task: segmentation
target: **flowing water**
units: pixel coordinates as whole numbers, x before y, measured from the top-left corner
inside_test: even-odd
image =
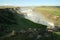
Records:
[[[34,9],[28,8],[20,8],[21,13],[23,14],[25,18],[33,22],[40,24],[46,25],[51,27],[54,28],[54,23],[47,20],[45,18],[42,14],[43,13],[38,13],[34,11],[32,10]]]

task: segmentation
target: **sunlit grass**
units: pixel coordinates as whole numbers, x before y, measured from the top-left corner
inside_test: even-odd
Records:
[[[41,12],[45,14],[50,13],[54,15],[60,16],[60,10],[56,8],[50,8],[42,7],[38,7],[34,9],[38,12]]]
[[[60,32],[54,32],[58,35],[60,35]]]

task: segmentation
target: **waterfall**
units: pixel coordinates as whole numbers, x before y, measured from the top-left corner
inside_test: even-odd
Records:
[[[54,28],[54,23],[47,20],[45,18],[42,14],[43,13],[38,13],[34,11],[30,8],[31,9],[27,8],[21,8],[20,12],[21,10],[21,13],[25,16],[23,17],[33,22],[40,24],[46,25],[52,27],[50,28]]]

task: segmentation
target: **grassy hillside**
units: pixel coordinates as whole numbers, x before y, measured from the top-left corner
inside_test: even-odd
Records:
[[[60,26],[60,7],[58,6],[54,7],[54,6],[50,7],[37,7],[34,9],[36,12],[40,12],[41,13],[49,20],[54,22],[56,26],[57,25]]]
[[[29,28],[40,28],[41,30],[45,30],[47,26],[40,24],[33,23],[32,21],[26,19],[21,17],[22,16],[24,16],[19,14],[15,11],[14,12],[14,7],[13,9],[11,8],[3,8],[5,9],[0,9],[0,37],[6,35],[8,34],[6,33],[10,33],[13,29],[14,30],[17,32],[21,30],[21,29],[25,29],[25,30]],[[2,30],[4,31],[1,31]]]
[[[3,36],[0,36],[0,40],[60,40],[60,35],[58,35],[59,33],[54,33],[54,32],[46,32],[46,28],[47,26],[46,25],[39,24],[33,22],[22,17],[23,15],[18,14],[16,11],[18,10],[14,10],[14,8],[12,9],[11,8],[8,8],[7,9],[5,8],[3,9],[2,10],[0,9],[0,35],[3,35]],[[15,31],[15,35],[12,36],[8,36],[6,37],[6,35],[9,35],[9,33],[11,33],[14,30]],[[19,33],[21,31],[21,29],[25,30],[25,31],[28,31],[26,33]],[[40,37],[39,39],[37,39],[37,37],[38,35],[41,35],[42,37]],[[32,34],[33,36],[32,38],[29,37],[30,34]],[[32,31],[31,33],[30,30],[28,30],[29,28],[33,28],[31,29]],[[37,30],[34,31],[34,28],[36,28]],[[1,31],[1,28],[5,30]],[[3,27],[1,27],[1,24]],[[48,33],[45,35],[45,33]],[[5,24],[7,25],[5,26]],[[20,13],[21,13],[21,12]],[[3,21],[2,20],[3,20]],[[13,20],[13,21],[12,21]],[[2,22],[1,22],[2,21]],[[3,22],[4,21],[4,22]],[[3,24],[3,25],[2,25]],[[4,34],[4,35],[3,35]],[[46,36],[47,35],[47,36]]]

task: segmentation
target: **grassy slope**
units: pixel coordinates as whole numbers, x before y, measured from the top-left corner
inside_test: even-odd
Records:
[[[56,16],[60,16],[60,6],[59,8],[57,7],[37,7],[36,6],[35,11],[40,12],[49,20],[55,22],[56,24],[56,25],[60,26],[60,17],[58,18],[53,18]],[[50,19],[51,19],[52,20],[50,20]]]
[[[20,16],[17,16],[18,21],[17,22],[18,22],[18,25],[16,27],[13,27],[13,29],[15,29],[16,31],[19,31],[20,29],[28,29],[28,28],[40,28],[40,29],[45,30],[45,28],[46,26],[40,24],[37,24],[30,21],[26,19],[22,18]],[[7,38],[5,38],[3,40],[33,40],[33,39],[30,39],[27,37],[27,33],[26,34],[21,34],[21,35],[20,34],[17,34],[18,35],[12,36],[12,37],[7,37]],[[43,36],[40,40],[60,40],[59,36],[60,37],[59,33],[56,32],[56,33],[54,33],[52,32],[52,33],[49,33],[50,36],[49,37],[45,37]],[[44,33],[42,32],[42,33]],[[34,39],[36,39],[34,38]],[[11,27],[12,28],[12,27]],[[41,32],[41,31],[40,31]]]
[[[17,29],[21,30],[20,29],[28,29],[28,28],[41,28],[41,27],[44,28],[44,27],[47,27],[45,25],[42,25],[42,24],[38,24],[31,21],[21,17],[20,15],[18,14],[16,17],[17,17],[17,22],[18,24],[17,24]],[[19,15],[19,16],[18,15]],[[42,26],[43,26],[43,27]]]
[[[31,21],[21,17],[21,15],[13,11],[15,14],[14,13],[17,23],[18,24],[13,25],[13,24],[8,26],[7,28],[8,32],[10,30],[15,30],[17,32],[21,30],[19,29],[23,29],[34,28],[41,28],[43,31],[47,26],[40,24],[34,23]],[[16,38],[19,38],[20,40],[19,36],[22,37],[19,35],[20,36],[16,35],[15,37],[17,37],[14,39],[18,40]],[[13,38],[13,37],[9,39],[10,40],[10,39],[13,40],[12,38]],[[4,13],[5,13],[5,12],[4,11]],[[8,13],[9,13],[9,12],[8,11]],[[11,16],[10,15],[10,17],[11,17]]]
[[[17,14],[16,17],[17,19],[17,23],[19,24],[12,26],[10,26],[10,30],[14,30],[18,31],[23,28],[24,29],[31,28],[29,27],[34,28],[40,28],[40,26],[43,30],[44,28],[42,27],[46,27],[46,26],[39,24],[34,23],[26,19],[22,18],[19,16],[17,16],[18,15],[20,14]],[[19,39],[24,40],[26,39],[26,36],[24,35],[17,35],[13,37],[10,37],[2,40],[21,40]],[[44,38],[43,36],[42,39],[46,40],[44,39],[49,40],[53,39],[48,37],[48,39]],[[54,36],[53,38],[55,38]],[[28,38],[28,40],[29,40],[29,39]]]

